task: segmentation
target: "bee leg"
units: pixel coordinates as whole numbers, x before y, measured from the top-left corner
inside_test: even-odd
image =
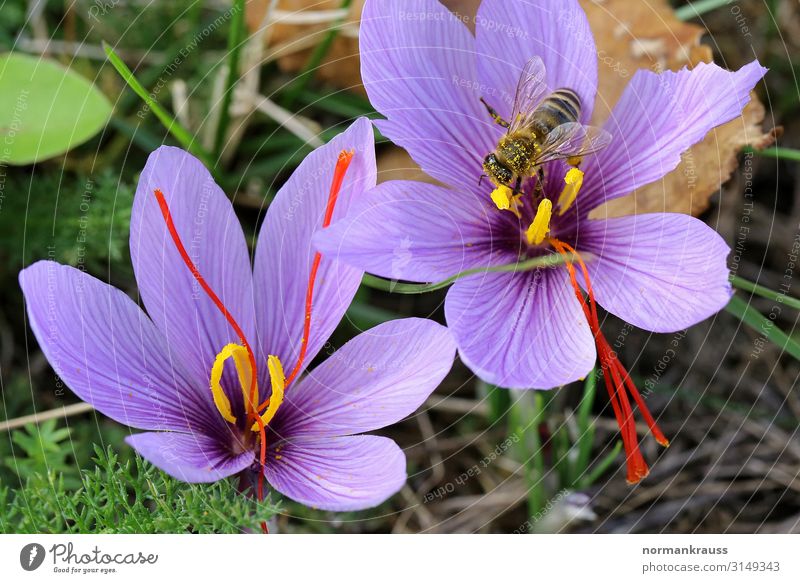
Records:
[[[514,190],[514,194],[522,194],[522,178],[520,175],[516,180]]]
[[[535,193],[537,197],[544,194],[545,176],[545,172],[543,167],[539,166],[537,169],[537,180],[535,189]]]
[[[494,108],[492,108],[481,96],[480,100],[496,124],[502,126],[500,127],[509,128],[511,124],[505,120],[498,114]]]

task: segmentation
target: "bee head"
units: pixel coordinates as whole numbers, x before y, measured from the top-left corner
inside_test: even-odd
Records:
[[[508,185],[512,182],[514,175],[510,169],[499,161],[494,153],[490,153],[485,159],[483,164],[483,168],[485,172],[495,185]]]

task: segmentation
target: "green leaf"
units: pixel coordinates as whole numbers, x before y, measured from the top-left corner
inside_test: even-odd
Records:
[[[108,100],[90,81],[50,60],[21,54],[9,53],[0,56],[0,163],[19,165],[29,164],[57,156],[85,142],[97,134],[105,125],[111,114],[112,107]]]

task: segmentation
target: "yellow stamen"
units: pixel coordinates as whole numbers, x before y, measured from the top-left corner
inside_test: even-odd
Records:
[[[559,212],[559,216],[563,215],[572,205],[576,199],[579,192],[582,186],[584,175],[583,171],[576,168],[571,168],[565,176],[565,186],[559,198],[558,203],[560,208]]]
[[[507,210],[515,214],[519,219],[521,216],[519,210],[521,194],[515,195],[512,189],[505,185],[501,185],[491,192],[491,198],[499,210]]]
[[[491,198],[499,210],[509,210],[513,199],[513,191],[507,186],[501,185],[491,192]]]
[[[282,403],[284,398],[285,382],[285,376],[281,362],[277,356],[270,355],[268,358],[268,367],[271,383],[272,391],[267,409],[261,417],[263,425],[268,425],[272,420],[275,414]],[[259,430],[259,423],[255,422],[251,428],[254,432]]]
[[[221,380],[225,363],[229,359],[233,357],[244,398],[245,406],[248,412],[254,409],[249,400],[248,390],[252,380],[252,373],[247,350],[243,346],[236,344],[228,344],[218,353],[212,366],[210,381],[210,386],[215,404],[223,418],[232,423],[236,423],[236,418],[232,413],[230,402],[221,385]]]
[[[539,205],[534,219],[526,233],[528,243],[532,245],[539,245],[550,231],[550,222],[553,207],[552,202],[548,199],[543,199]]]

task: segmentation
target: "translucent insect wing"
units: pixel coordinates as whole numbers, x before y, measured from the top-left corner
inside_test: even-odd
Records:
[[[509,134],[530,125],[532,117],[537,107],[550,91],[545,81],[546,71],[543,61],[538,57],[533,57],[526,64],[521,74],[517,87],[514,102],[512,116],[510,120]]]
[[[545,142],[542,146],[541,154],[537,158],[537,165],[555,160],[589,155],[605,148],[610,142],[612,138],[611,134],[603,129],[591,126],[585,126],[576,122],[559,125],[549,133]]]

